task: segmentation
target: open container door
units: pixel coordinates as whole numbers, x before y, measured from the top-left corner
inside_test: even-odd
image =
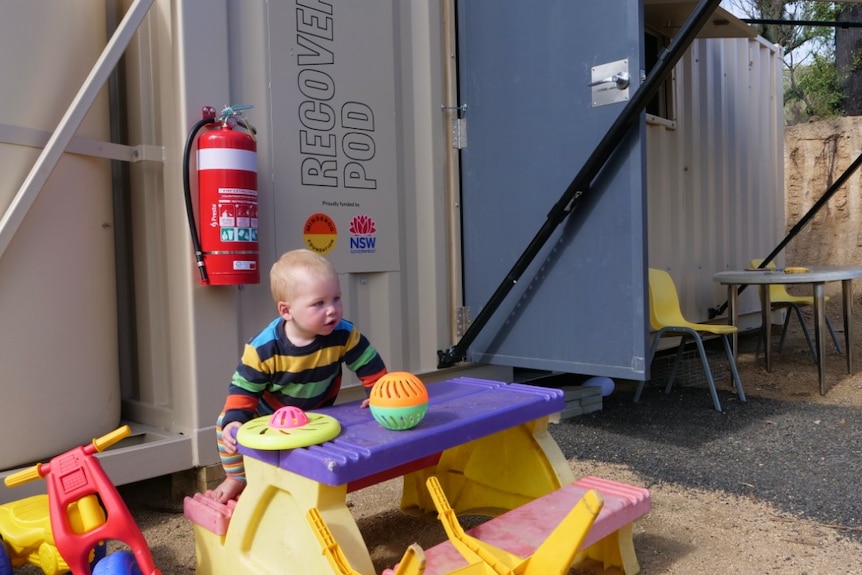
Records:
[[[466,122],[467,144],[461,151],[464,303],[472,314],[482,309],[546,219],[549,211],[608,130],[640,83],[644,33],[640,3],[635,0],[606,0],[602,2],[508,1],[458,3],[458,46],[460,114]],[[474,362],[641,380],[645,378],[646,332],[646,214],[643,115],[628,131],[578,207],[555,231],[469,348],[466,359]],[[628,74],[632,85],[623,88],[622,74]]]

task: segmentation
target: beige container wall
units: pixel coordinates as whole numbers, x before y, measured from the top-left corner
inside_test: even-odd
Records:
[[[192,439],[190,460],[163,462],[162,473],[196,466],[200,449],[206,451],[205,464],[214,462],[214,422],[224,398],[226,384],[238,356],[238,287],[200,287],[194,261],[184,202],[182,179],[183,148],[188,131],[200,117],[200,107],[207,104],[219,107],[230,101],[228,72],[224,64],[228,59],[226,2],[176,2],[156,0],[126,53],[127,100],[130,144],[163,147],[164,162],[142,162],[132,165],[132,207],[139,377],[138,387],[123,400],[124,419]]]
[[[715,272],[745,267],[752,258],[766,256],[784,237],[784,127],[781,97],[781,76],[782,56],[780,48],[759,39],[696,39],[674,70],[675,118],[673,125],[653,123],[647,130],[649,249],[649,266],[669,270],[679,289],[685,315],[693,321],[708,321],[708,309],[727,301],[727,289],[711,279]],[[740,314],[751,314],[760,311],[756,290],[750,289],[740,295]]]
[[[0,390],[0,435],[6,438],[0,451],[0,470],[41,460],[115,428],[120,418],[115,309],[113,226],[110,163],[106,160],[66,153],[61,159],[25,216],[0,260],[0,315],[3,327],[0,339]],[[100,0],[67,2],[44,0],[14,0],[3,3],[0,36],[6,49],[0,51],[0,74],[4,78],[0,124],[5,125],[4,134],[22,133],[45,140],[60,121],[106,44],[104,1]],[[42,150],[9,137],[0,140],[0,213],[6,212]],[[102,91],[75,136],[105,141],[109,139],[107,99]]]
[[[299,136],[298,109],[289,106],[282,88],[290,84],[283,79],[296,52],[297,4],[278,5],[261,1],[157,0],[127,55],[131,143],[164,146],[165,164],[143,162],[133,165],[135,248],[140,384],[135,396],[124,401],[124,418],[193,437],[194,466],[217,463],[213,426],[244,343],[275,316],[268,281],[268,268],[281,252],[305,245],[293,222],[302,199],[291,180],[289,149]],[[364,270],[340,265],[346,316],[357,323],[379,349],[391,370],[410,370],[429,382],[459,374],[509,379],[512,369],[480,366],[438,371],[436,351],[455,344],[453,300],[457,297],[452,220],[457,221],[450,169],[456,169],[449,140],[448,115],[440,107],[451,100],[445,78],[447,5],[436,2],[377,1],[363,4],[364,12],[375,16],[358,23],[346,16],[357,6],[334,2],[332,15],[342,36],[380,36],[373,43],[359,42],[370,51],[366,57],[391,61],[374,89],[390,105],[379,111],[393,129],[380,143],[379,156],[387,158],[386,174],[394,183],[383,222],[395,230],[387,263]],[[257,130],[261,284],[241,287],[201,287],[195,270],[182,196],[182,149],[191,126],[200,118],[200,106],[211,105],[219,109],[228,104],[254,105],[246,115]],[[366,86],[370,80],[356,69],[339,77],[339,89],[349,92],[353,83]],[[357,382],[346,376],[347,396],[355,396]],[[347,246],[348,233],[338,239]]]

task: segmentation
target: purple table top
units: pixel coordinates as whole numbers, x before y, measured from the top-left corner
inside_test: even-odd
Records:
[[[462,377],[425,385],[429,394],[429,407],[426,415],[419,425],[409,430],[391,431],[380,426],[373,418],[369,410],[360,408],[359,400],[315,411],[330,415],[338,419],[342,427],[341,435],[331,441],[309,447],[278,451],[261,450],[240,446],[241,453],[327,485],[337,486],[406,464],[468,442],[564,410],[565,402],[562,390],[480,379]]]

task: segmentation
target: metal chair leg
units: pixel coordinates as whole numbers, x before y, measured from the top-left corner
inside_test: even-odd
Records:
[[[837,336],[834,329],[831,321],[829,318],[828,314],[824,314],[825,316],[826,323],[837,352],[839,354],[843,354],[843,352]]]
[[[800,307],[795,304],[789,304],[788,307],[789,308],[780,339],[778,351],[781,353],[786,336],[790,315],[790,310],[795,312],[803,332],[805,338],[808,345],[813,363],[817,363],[817,353],[809,331],[805,323]]]
[[[809,331],[805,323],[800,307],[796,304],[792,304],[788,307],[792,307],[796,314],[801,326],[813,360],[817,364],[817,353]],[[828,314],[825,317],[826,324],[837,353],[844,354],[838,338]],[[790,313],[785,321],[779,345],[779,352],[781,352],[786,334],[788,321]]]
[[[669,393],[674,383],[678,368],[681,362],[688,336],[688,333],[683,333],[677,351],[670,375],[666,384],[665,393]]]
[[[706,376],[711,397],[716,411],[722,411],[720,402],[717,393],[714,381],[706,354],[701,338],[696,334],[695,340]],[[665,391],[669,391],[669,388]]]
[[[788,309],[783,325],[778,347],[779,354],[782,352],[788,329],[791,316],[791,312],[795,313],[807,343],[811,357],[813,362],[817,363],[817,355],[815,347],[808,328],[804,320],[804,317],[799,306],[795,304],[790,304],[786,306]],[[827,314],[825,319],[832,341],[838,354],[843,354],[843,350],[830,318]],[[760,338],[757,339],[755,350],[755,360],[759,360],[759,354],[762,343]]]
[[[779,353],[783,346],[783,345],[790,320],[792,315],[788,309],[782,328],[781,337],[779,343]],[[763,337],[758,337],[756,342],[755,351],[755,361],[759,360],[759,355],[763,341]],[[806,338],[809,342],[809,348],[813,354],[814,352],[813,345],[810,340],[806,327],[802,323],[802,327],[806,336]],[[772,308],[774,310],[779,308]]]
[[[677,370],[681,362],[687,340],[690,337],[694,339],[706,377],[711,398],[716,411],[722,411],[713,376],[701,336],[694,330],[676,328],[674,329],[663,329],[656,333],[649,350],[647,359],[648,365],[652,364],[661,337],[666,333],[674,333],[679,334],[681,338],[670,375],[665,387],[665,393],[670,393],[674,382]],[[746,401],[737,367],[733,358],[733,354],[728,337],[723,334],[722,338],[726,353],[729,359],[734,383],[741,401]],[[634,403],[639,402],[646,380],[639,382],[634,395]]]
[[[734,384],[736,388],[739,399],[742,403],[747,401],[738,371],[738,367],[734,359],[732,349],[730,345],[729,339],[726,335],[722,336],[724,344],[726,355],[729,362]]]

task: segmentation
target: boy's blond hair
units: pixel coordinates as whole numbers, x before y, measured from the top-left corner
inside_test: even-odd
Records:
[[[272,296],[276,304],[280,301],[291,301],[294,296],[299,279],[308,274],[319,276],[337,276],[337,272],[331,262],[322,256],[306,249],[296,249],[285,253],[272,265],[270,272],[270,279]]]

